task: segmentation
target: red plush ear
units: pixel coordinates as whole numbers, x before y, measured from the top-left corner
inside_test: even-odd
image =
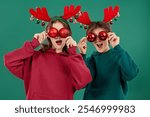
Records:
[[[88,12],[82,12],[81,15],[80,14],[77,20],[79,22],[83,24],[88,25],[91,23],[90,16],[89,18]]]
[[[75,5],[71,5],[69,6],[65,6],[64,9],[64,15],[61,17],[67,20],[68,19],[74,16],[80,11],[81,7],[79,4],[75,9],[74,6]]]
[[[36,8],[36,10],[35,10],[31,8],[29,11],[30,13],[33,17],[38,19],[41,20],[49,22],[51,19],[48,14],[47,10],[44,6],[43,8]]]
[[[119,6],[115,6],[114,9],[114,11],[111,5],[110,7],[104,9],[104,17],[103,22],[109,22],[110,21],[118,15],[119,11]]]

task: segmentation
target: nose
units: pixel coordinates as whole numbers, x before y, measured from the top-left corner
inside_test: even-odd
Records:
[[[95,41],[96,42],[101,42],[103,40],[101,40],[97,37]]]
[[[60,36],[58,35],[54,38],[59,39],[60,39]]]

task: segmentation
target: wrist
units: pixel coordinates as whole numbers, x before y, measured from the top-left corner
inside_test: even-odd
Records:
[[[120,44],[118,43],[119,44],[112,45],[112,48],[114,48]]]
[[[31,42],[31,44],[34,49],[40,45],[39,41],[35,38],[33,38]]]

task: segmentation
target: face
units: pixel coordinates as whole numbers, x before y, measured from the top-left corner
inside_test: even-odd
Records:
[[[98,37],[98,35],[94,42],[92,42],[98,52],[103,53],[109,50],[110,48],[109,47],[108,38],[105,40],[100,40]],[[92,33],[95,33],[93,34],[97,35],[100,33],[98,32],[105,31],[103,28],[97,28],[93,30]]]
[[[58,35],[59,36],[54,36],[56,35],[50,37],[52,44],[52,48],[56,50],[57,51],[58,49],[61,53],[63,49],[63,48],[65,45],[66,41],[66,37],[62,37]],[[57,31],[61,32],[61,29],[65,28],[64,27],[62,23],[58,21],[54,23],[53,22],[52,28],[56,29],[52,31]],[[54,34],[55,34],[55,33],[54,32]]]

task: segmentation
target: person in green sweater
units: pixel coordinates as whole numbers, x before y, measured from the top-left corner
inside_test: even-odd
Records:
[[[85,91],[84,96],[84,100],[121,100],[126,99],[127,95],[128,88],[127,83],[129,81],[136,77],[139,71],[138,67],[137,66],[126,51],[120,46],[120,37],[118,37],[115,33],[111,31],[111,28],[109,23],[101,22],[92,22],[88,27],[87,31],[86,32],[87,36],[82,38],[78,43],[78,47],[90,71],[93,78],[92,82],[87,85]],[[86,57],[87,45],[87,41],[91,41],[96,49],[96,52],[93,52],[91,56],[87,58]]]

